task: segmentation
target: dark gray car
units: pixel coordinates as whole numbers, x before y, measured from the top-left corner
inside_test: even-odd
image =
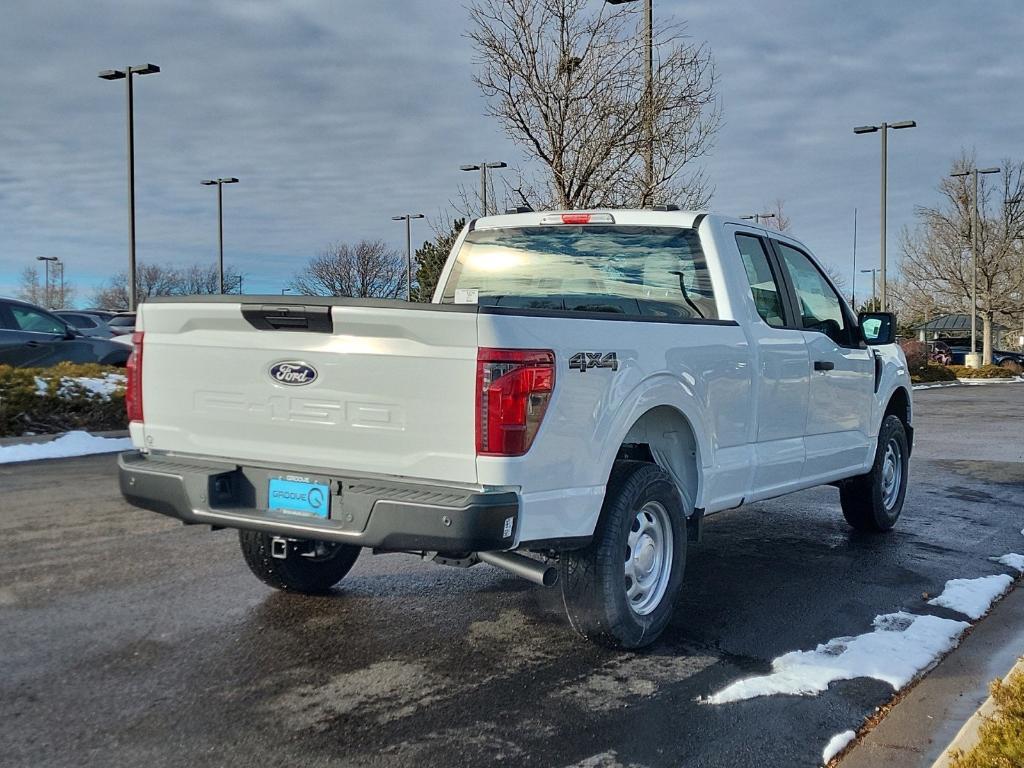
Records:
[[[48,367],[65,361],[75,363],[95,363],[124,366],[131,351],[131,345],[125,341],[87,337],[63,320],[38,306],[18,300],[0,298],[0,364],[18,367]]]
[[[95,313],[75,310],[54,310],[53,314],[70,324],[86,336],[108,339],[116,335],[108,325],[106,319]]]

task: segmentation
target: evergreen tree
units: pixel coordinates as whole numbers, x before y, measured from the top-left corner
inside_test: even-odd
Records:
[[[434,240],[424,242],[423,246],[417,249],[415,253],[416,270],[413,300],[421,302],[430,302],[444,265],[448,258],[454,244],[466,223],[463,217],[452,222],[450,231],[439,233]]]

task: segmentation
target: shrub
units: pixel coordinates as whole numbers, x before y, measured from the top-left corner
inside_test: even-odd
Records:
[[[989,364],[978,368],[969,368],[965,366],[957,365],[948,366],[949,370],[953,372],[957,378],[980,379],[1009,379],[1014,377],[1014,373],[1008,369],[993,364]]]
[[[929,362],[923,367],[916,370],[910,370],[911,379],[913,383],[923,383],[949,381],[955,381],[957,377],[954,374],[948,367],[933,362]]]
[[[900,342],[900,346],[903,351],[907,361],[908,368],[912,373],[924,369],[927,365],[929,361],[930,349],[928,344],[912,339],[908,339]]]
[[[952,765],[956,768],[1009,768],[1024,765],[1024,674],[1019,673],[1004,681],[997,680],[992,683],[990,690],[997,707],[995,714],[984,722],[979,729],[979,741],[968,753],[958,752],[953,755]]]
[[[124,369],[90,364],[62,363],[50,368],[16,368],[0,365],[0,436],[17,436],[27,433],[49,433],[80,429],[95,431],[125,429],[127,425],[124,403]]]

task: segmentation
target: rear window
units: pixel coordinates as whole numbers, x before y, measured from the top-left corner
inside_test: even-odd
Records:
[[[133,326],[135,323],[135,315],[126,315],[124,316],[117,316],[111,319],[107,324],[111,326]]]
[[[706,262],[695,230],[675,227],[580,226],[547,226],[477,230],[469,234],[459,253],[442,295],[442,303],[477,303],[483,305],[532,309],[609,313],[677,319],[717,319],[718,315]]]

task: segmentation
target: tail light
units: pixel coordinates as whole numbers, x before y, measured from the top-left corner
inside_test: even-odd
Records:
[[[125,398],[128,421],[144,421],[142,386],[143,356],[143,332],[134,332],[132,336],[133,349],[126,364],[127,381]]]
[[[478,352],[477,372],[476,446],[478,455],[509,456],[523,455],[529,450],[546,411],[554,386],[554,353],[549,350],[533,350],[480,348]]]

